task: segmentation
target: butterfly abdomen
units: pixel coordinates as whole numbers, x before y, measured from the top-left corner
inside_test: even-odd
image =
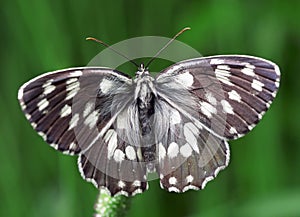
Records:
[[[155,161],[156,157],[156,146],[154,142],[153,123],[154,107],[155,97],[150,87],[149,86],[149,81],[145,82],[141,82],[140,85],[140,91],[138,95],[137,102],[138,109],[139,113],[139,124],[141,132],[141,151],[143,158],[144,162],[148,163],[153,162]],[[148,170],[153,170],[154,166],[153,167],[152,163]]]

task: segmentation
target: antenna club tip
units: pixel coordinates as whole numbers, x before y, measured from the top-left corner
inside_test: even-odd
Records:
[[[104,46],[109,47],[109,45],[108,45],[102,41],[93,37],[87,37],[86,40],[89,40],[94,41],[101,44],[106,45]]]
[[[186,27],[184,28],[179,32],[180,34],[186,31],[192,29],[190,27]]]

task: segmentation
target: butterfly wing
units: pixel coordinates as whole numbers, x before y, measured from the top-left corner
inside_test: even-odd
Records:
[[[203,117],[201,117],[203,124],[209,126],[212,119],[216,118],[219,123],[225,116],[225,120],[224,124],[226,124],[224,132],[220,131],[218,135],[229,139],[233,139],[241,137],[251,130],[259,121],[267,110],[275,97],[279,86],[280,74],[278,66],[270,61],[255,57],[236,55],[225,55],[221,56],[215,56],[184,61],[174,65],[165,70],[157,77],[157,81],[165,82],[165,80],[174,78],[177,83],[184,83],[188,91],[197,99],[200,104],[200,110]]]
[[[172,117],[165,121],[165,125],[173,128],[166,137],[161,140],[164,142],[156,141],[162,145],[160,151],[160,158],[158,167],[161,174],[161,183],[162,187],[171,191],[181,192],[186,190],[203,188],[207,182],[215,177],[220,170],[225,168],[229,161],[229,148],[226,140],[239,138],[247,133],[257,124],[272,102],[277,92],[279,85],[280,73],[278,67],[272,62],[259,58],[247,56],[225,55],[187,60],[173,65],[160,73],[156,79],[158,95],[164,103],[165,111],[174,110],[179,113],[174,116],[174,112],[161,115],[168,117],[167,115],[177,117],[177,123],[172,125]],[[175,150],[176,155],[168,150]]]
[[[163,188],[169,191],[184,192],[190,189],[202,189],[208,181],[217,175],[219,171],[223,169],[228,165],[230,152],[227,141],[214,135],[200,124],[193,116],[195,113],[193,112],[186,114],[186,110],[178,109],[175,105],[171,105],[163,100],[156,103],[155,122],[156,126],[161,126],[162,129],[159,128],[159,132],[164,132],[164,135],[158,136],[159,140],[157,141],[158,165],[157,170],[160,175],[160,183]]]
[[[117,130],[126,128],[127,120],[120,119],[122,112],[135,109],[133,98],[134,85],[129,77],[122,73],[111,69],[95,67],[85,67],[81,68],[74,68],[52,72],[33,79],[22,86],[19,91],[18,96],[23,112],[33,127],[43,138],[48,143],[56,149],[66,154],[79,154],[78,162],[80,171],[82,176],[99,188],[107,188],[113,196],[118,193],[128,195],[143,192],[147,187],[147,183],[145,177],[145,170],[142,165],[137,162],[142,159],[137,158],[138,149],[136,144],[130,144],[135,134],[130,134],[129,139],[125,140],[119,138]]]
[[[215,56],[184,61],[170,67],[159,74],[155,81],[156,95],[154,105],[153,124],[158,162],[156,169],[160,174],[161,186],[170,191],[183,192],[189,189],[199,189],[204,187],[206,183],[215,177],[219,171],[227,166],[229,161],[229,148],[226,140],[238,138],[248,132],[256,125],[270,105],[276,94],[279,84],[279,69],[275,64],[262,59],[246,56]],[[78,163],[82,176],[99,188],[107,188],[112,195],[118,194],[131,195],[142,192],[148,187],[146,179],[146,169],[149,163],[143,159],[145,149],[141,148],[141,135],[139,123],[139,112],[134,97],[135,83],[124,74],[110,69],[94,67],[89,68],[83,67],[57,71],[36,78],[26,83],[20,88],[18,97],[23,110],[34,129],[53,147],[67,154],[79,154]]]

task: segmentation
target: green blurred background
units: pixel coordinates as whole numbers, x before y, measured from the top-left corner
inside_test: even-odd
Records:
[[[0,216],[47,217],[73,217],[92,216],[94,203],[98,194],[96,189],[81,178],[77,168],[76,157],[66,156],[52,149],[34,132],[21,111],[17,101],[17,89],[26,81],[45,72],[73,66],[84,66],[100,51],[104,48],[94,43],[84,41],[86,36],[93,36],[111,44],[136,36],[153,35],[171,37],[183,27],[189,26],[193,29],[180,36],[179,40],[195,48],[205,56],[215,54],[248,54],[266,58],[278,63],[282,72],[282,80],[278,96],[260,124],[247,136],[231,143],[231,162],[228,168],[224,171],[202,191],[190,191],[183,194],[168,193],[160,189],[158,180],[151,182],[149,191],[133,198],[128,216],[140,216],[243,217],[300,217],[300,100],[299,96],[300,76],[300,1],[286,1],[278,0],[270,1],[254,0],[250,1],[228,0],[194,1],[172,0],[115,1],[7,0],[2,0],[1,9],[0,104]]]

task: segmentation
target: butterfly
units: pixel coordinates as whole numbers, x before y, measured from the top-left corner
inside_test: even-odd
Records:
[[[198,190],[204,188],[207,182],[215,178],[219,172],[228,166],[230,155],[228,140],[238,139],[252,130],[269,108],[279,88],[280,74],[279,67],[273,62],[257,57],[242,55],[219,55],[185,60],[174,64],[163,70],[155,76],[151,75],[148,67],[141,64],[133,78],[117,70],[103,67],[81,67],[64,69],[44,74],[33,79],[26,83],[19,89],[18,98],[22,109],[32,126],[44,140],[57,150],[70,155],[78,155],[78,166],[82,177],[100,189],[105,189],[112,195],[120,194],[130,196],[143,192],[148,188],[147,175],[155,171],[159,176],[161,187],[171,192],[184,192],[190,189]]]

